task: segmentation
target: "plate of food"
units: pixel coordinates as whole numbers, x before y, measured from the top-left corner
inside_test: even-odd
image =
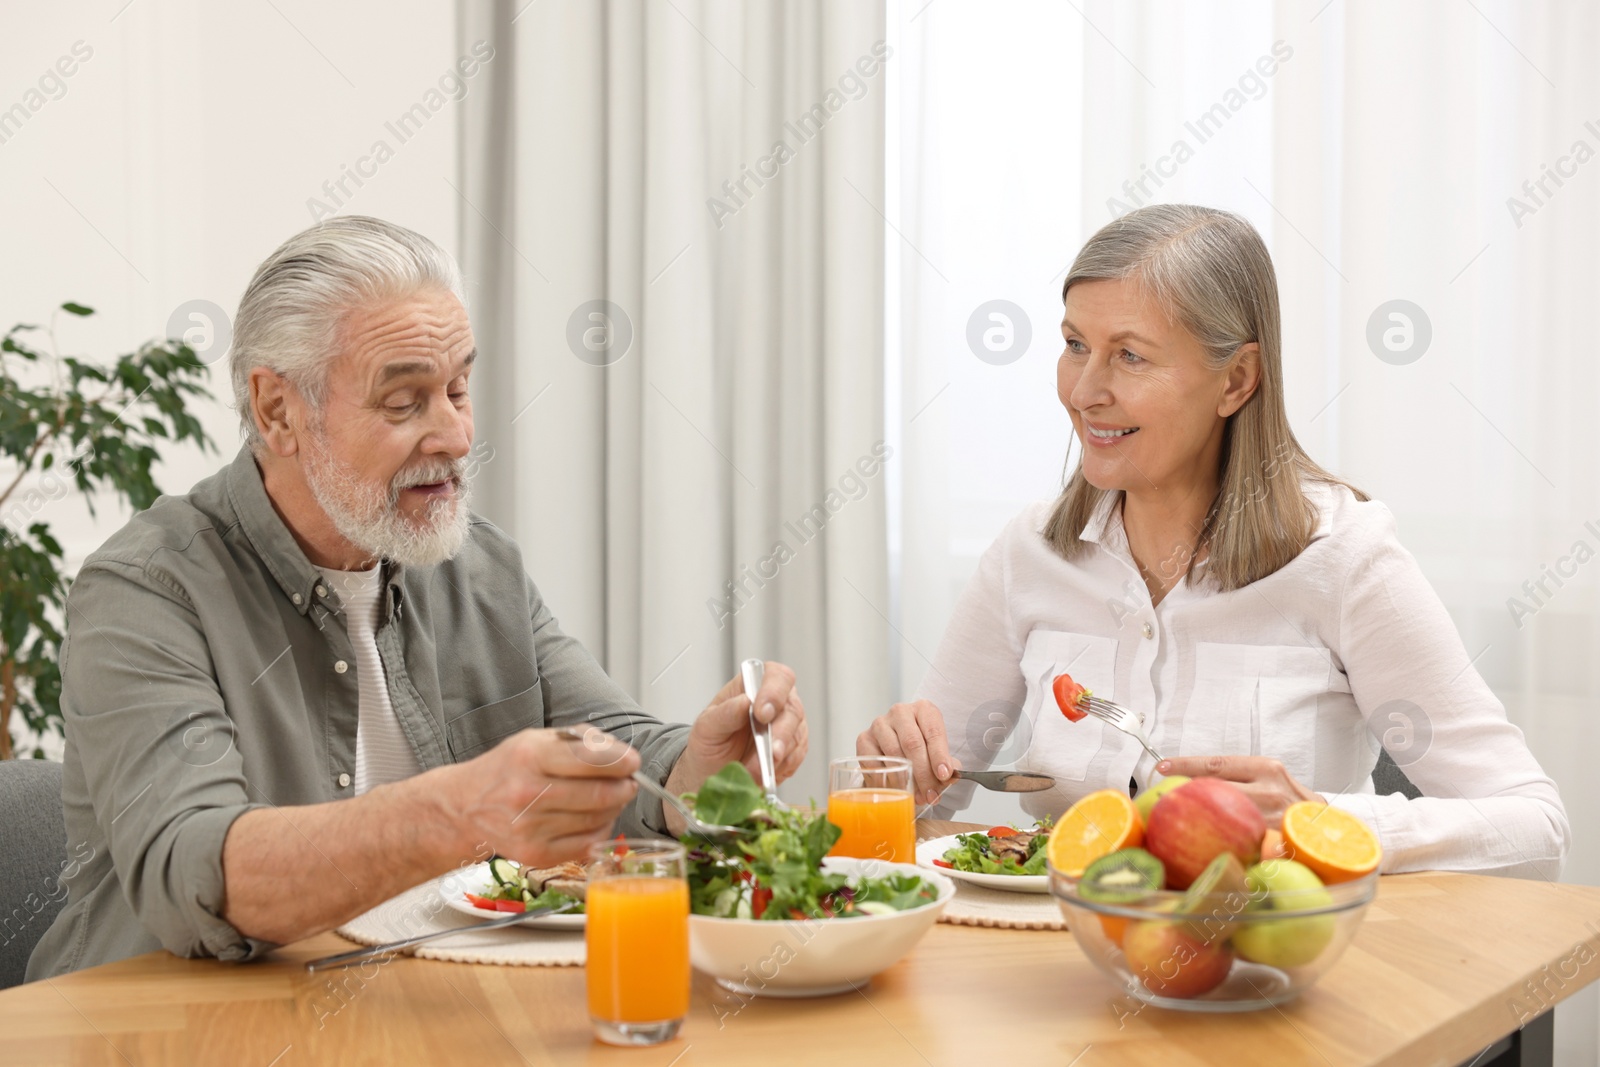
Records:
[[[1046,849],[1052,821],[1046,818],[1029,827],[996,826],[987,831],[951,835],[921,842],[916,849],[917,865],[946,875],[953,879],[988,888],[1025,893],[1049,893]]]
[[[444,904],[458,912],[480,918],[494,917],[505,913],[574,904],[573,911],[528,919],[524,925],[536,929],[559,930],[582,930],[586,922],[583,912],[587,881],[586,870],[582,864],[570,861],[550,868],[532,869],[497,856],[488,862],[465,867],[438,880],[438,892]]]

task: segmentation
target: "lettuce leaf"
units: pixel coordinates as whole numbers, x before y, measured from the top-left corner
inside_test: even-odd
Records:
[[[691,797],[691,806],[702,823],[713,825],[736,825],[743,822],[764,803],[764,794],[745,767],[739,762],[731,762],[706,780],[698,793]]]

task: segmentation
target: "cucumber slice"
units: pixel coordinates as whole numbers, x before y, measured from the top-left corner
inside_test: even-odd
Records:
[[[897,914],[897,909],[886,902],[878,901],[867,901],[855,905],[859,910],[870,916],[877,916]]]
[[[524,887],[519,868],[509,860],[496,856],[489,863],[489,870],[494,881],[499,885],[520,890]]]

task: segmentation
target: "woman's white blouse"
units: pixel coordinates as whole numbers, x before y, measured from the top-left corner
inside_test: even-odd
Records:
[[[1384,850],[1383,872],[1438,868],[1558,879],[1569,844],[1570,829],[1555,783],[1545,775],[1500,703],[1474,669],[1447,612],[1396,534],[1392,514],[1379,502],[1360,502],[1343,486],[1307,484],[1305,494],[1320,510],[1320,524],[1310,545],[1288,566],[1246,587],[1223,593],[1205,581],[1178,584],[1154,607],[1131,555],[1112,494],[1081,533],[1093,546],[1074,563],[1058,556],[1041,535],[1053,502],[1037,503],[1013,519],[985,554],[959,602],[919,694],[942,710],[953,752],[969,770],[1007,762],[1057,778],[1055,790],[1020,796],[1030,815],[1057,815],[1091,790],[1148,785],[1156,762],[1131,738],[1091,717],[1073,724],[1059,712],[1050,690],[1053,678],[1064,671],[1097,694],[1144,715],[1147,735],[1163,757],[1251,753],[1280,759],[1295,779],[1375,827]],[[1424,796],[1376,795],[1371,777],[1381,742]],[[950,814],[969,803],[972,786],[961,782],[946,792],[937,813]]]

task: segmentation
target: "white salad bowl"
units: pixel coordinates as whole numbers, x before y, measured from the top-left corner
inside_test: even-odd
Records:
[[[734,993],[775,997],[813,997],[852,991],[866,986],[871,977],[900,961],[938,920],[955,891],[955,884],[941,873],[910,865],[830,856],[823,861],[824,870],[848,873],[852,885],[863,875],[875,878],[895,874],[913,874],[936,888],[936,900],[915,908],[883,915],[868,915],[841,919],[759,920],[690,915],[690,955],[692,965]]]

